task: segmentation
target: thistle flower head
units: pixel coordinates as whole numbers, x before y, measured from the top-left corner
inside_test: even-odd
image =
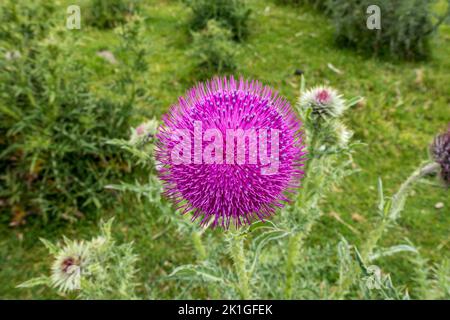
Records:
[[[56,256],[55,260],[52,266],[52,272],[51,279],[53,286],[64,292],[80,289],[82,274],[89,262],[89,247],[85,242],[66,241],[66,244]]]
[[[219,225],[228,229],[231,220],[237,226],[251,223],[255,218],[263,221],[274,213],[276,208],[283,206],[289,195],[297,189],[304,173],[301,169],[304,153],[302,138],[301,125],[288,102],[270,89],[255,81],[236,80],[232,77],[223,79],[215,78],[205,84],[201,83],[192,89],[174,105],[165,117],[158,133],[155,153],[162,166],[159,174],[164,184],[165,194],[176,203],[183,213],[192,212],[192,220],[201,217],[201,225],[209,223],[213,227]],[[182,153],[183,162],[178,158],[181,141],[185,142]],[[183,139],[175,138],[174,132],[185,132]]]
[[[344,112],[345,108],[345,104],[344,100],[340,94],[334,89],[329,87],[322,86],[318,86],[311,89],[307,91],[300,97],[299,104],[301,108],[305,110],[310,108],[313,115],[319,117],[326,119],[339,117]]]
[[[450,123],[447,132],[439,135],[435,138],[430,148],[431,154],[433,158],[441,167],[441,176],[443,180],[446,185],[450,186]]]
[[[142,123],[132,131],[132,134],[130,138],[130,144],[136,145],[140,145],[145,143],[153,139],[157,131],[158,125],[159,125],[157,120],[155,119],[151,119],[147,121]]]

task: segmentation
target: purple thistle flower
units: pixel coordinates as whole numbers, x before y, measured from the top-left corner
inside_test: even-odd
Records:
[[[431,153],[433,158],[441,167],[441,175],[446,185],[450,186],[450,123],[447,132],[439,135],[435,138],[431,146]]]
[[[211,222],[212,227],[219,225],[227,229],[231,220],[238,226],[250,223],[257,218],[262,221],[274,214],[275,210],[289,201],[288,196],[296,191],[304,174],[302,170],[305,152],[302,140],[301,122],[297,118],[288,102],[270,89],[257,81],[236,80],[232,78],[215,78],[205,84],[201,82],[177,102],[163,118],[163,124],[158,131],[155,155],[162,165],[159,175],[164,184],[164,194],[175,203],[182,213],[193,212],[192,221],[201,217],[201,226]],[[227,144],[228,131],[241,129],[247,133],[255,130],[259,135],[257,140],[258,148],[251,151],[249,136],[243,138],[244,144],[245,162],[228,162],[229,155],[239,158],[239,136],[231,139],[233,146]],[[187,138],[188,154],[183,158],[189,163],[181,163],[174,161],[173,154],[180,141],[174,141],[174,132],[187,129],[194,138],[192,142]],[[263,172],[273,164],[263,160],[264,145],[271,151],[266,154],[273,162],[277,162],[276,171],[268,173]],[[200,136],[203,140],[200,150],[200,156],[190,150],[196,149],[196,130],[201,132]],[[210,155],[215,158],[215,162],[205,163],[208,151],[213,143],[223,147],[214,148]],[[206,138],[208,130],[217,130],[219,135],[210,140]],[[250,160],[257,152],[259,156],[255,163]],[[238,140],[234,149],[234,138]],[[278,147],[278,154],[272,147]],[[195,126],[201,122],[200,129]]]

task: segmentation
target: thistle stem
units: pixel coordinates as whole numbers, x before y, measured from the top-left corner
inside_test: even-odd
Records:
[[[201,261],[202,261],[206,260],[207,256],[206,250],[203,244],[201,237],[201,233],[197,231],[193,231],[192,234],[192,239],[194,247],[196,250],[198,255],[198,259]]]
[[[436,163],[428,163],[415,170],[401,186],[396,194],[392,198],[392,204],[389,211],[375,229],[371,231],[362,247],[361,254],[363,259],[366,261],[370,258],[379,241],[382,237],[384,233],[389,227],[399,216],[404,207],[408,192],[417,181],[430,174],[439,170],[439,165]],[[352,285],[356,275],[360,274],[360,269],[354,265],[353,270],[346,276],[342,286],[341,291],[345,294]]]
[[[295,276],[296,266],[298,260],[302,241],[302,237],[301,233],[296,233],[289,238],[288,248],[288,252],[286,264],[286,278],[285,295],[286,299],[292,299],[292,293],[295,280]]]
[[[361,249],[361,256],[366,261],[370,258],[379,241],[385,232],[389,227],[399,216],[404,207],[408,192],[417,181],[430,174],[439,170],[439,165],[436,163],[428,163],[421,166],[410,175],[400,187],[396,194],[392,198],[392,204],[388,212],[377,226],[370,232]],[[350,272],[347,273],[341,282],[342,284],[339,291],[339,297],[344,298],[349,289],[353,284],[353,279],[355,279],[360,272],[360,270],[355,264]]]
[[[301,221],[300,225],[302,226],[301,230],[294,231],[289,237],[285,270],[286,274],[286,282],[284,292],[286,299],[291,299],[296,278],[296,270],[304,242],[304,240],[309,234],[315,223],[321,215],[321,211],[317,209],[318,202],[325,186],[324,179],[316,178],[322,176],[322,172],[316,172],[314,176],[307,177],[304,186],[305,190],[315,190],[314,194],[305,196],[305,193],[301,193],[299,199],[295,203],[296,212],[298,216],[298,220],[292,222],[293,231],[295,230],[299,224],[298,221]],[[321,162],[323,159],[312,157],[308,164],[308,168],[310,167],[314,168],[319,167],[315,162]],[[316,135],[314,133],[312,137],[313,139]],[[315,144],[315,142],[310,144],[311,146]],[[313,152],[311,149],[309,152]]]
[[[242,300],[249,300],[251,296],[249,282],[249,277],[248,272],[246,266],[246,261],[244,252],[244,248],[243,239],[237,234],[233,234],[230,244],[230,254],[234,264],[235,270],[237,274],[238,280],[238,290]]]
[[[424,165],[415,170],[400,187],[396,194],[392,198],[392,203],[388,213],[377,227],[369,235],[362,251],[362,256],[365,260],[371,255],[378,242],[390,225],[398,219],[404,207],[407,197],[409,191],[414,185],[417,182],[422,178],[439,170],[439,164],[432,162]]]
[[[432,162],[433,163],[428,163],[422,166],[418,169],[402,184],[397,193],[393,196],[391,208],[389,212],[389,219],[393,220],[397,219],[403,209],[404,205],[407,195],[407,193],[410,189],[417,181],[426,176],[439,170],[440,167],[438,163]]]

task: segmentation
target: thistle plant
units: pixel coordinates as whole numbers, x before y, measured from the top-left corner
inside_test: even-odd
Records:
[[[133,252],[132,243],[116,244],[112,236],[111,230],[113,219],[100,224],[100,235],[88,241],[76,241],[65,238],[62,243],[54,244],[46,240],[41,239],[53,257],[53,261],[50,275],[32,279],[19,285],[21,289],[41,285],[45,285],[54,289],[60,294],[65,295],[69,294],[81,299],[136,299],[135,291],[137,284],[135,277],[137,257]]]
[[[419,166],[406,180],[400,187],[390,200],[386,201],[383,192],[381,179],[379,183],[379,196],[380,200],[378,208],[381,218],[379,225],[368,237],[362,252],[363,259],[368,257],[372,254],[377,243],[385,231],[395,223],[400,217],[405,205],[409,193],[416,183],[428,176],[436,174],[440,175],[444,186],[448,184],[450,157],[450,129],[447,132],[436,136],[430,147],[430,159]]]
[[[262,247],[271,240],[286,236],[285,230],[279,230],[272,222],[260,236],[249,240],[253,249],[247,252],[245,242],[250,228],[241,225],[249,225],[256,219],[266,221],[298,186],[303,173],[301,169],[304,155],[300,125],[288,103],[267,87],[263,87],[260,83],[241,80],[215,78],[205,85],[200,84],[179,100],[179,104],[172,107],[157,137],[159,143],[156,150],[156,156],[163,166],[159,173],[165,185],[165,192],[185,213],[193,211],[193,221],[202,215],[201,225],[209,224],[213,227],[220,225],[228,230],[233,219],[233,231],[229,230],[225,236],[227,240],[226,251],[231,259],[234,272],[223,271],[217,258],[221,256],[209,257],[207,264],[194,266],[187,265],[175,269],[171,276],[187,275],[225,283],[235,294],[244,299],[259,296],[254,286],[258,258]],[[276,171],[270,174],[264,174],[264,170],[271,166],[261,161],[261,144],[259,150],[259,162],[251,163],[228,163],[228,155],[234,156],[239,153],[229,143],[229,130],[265,130],[269,128],[280,131],[279,142],[281,153],[272,151],[272,155],[278,164]],[[205,162],[191,163],[191,155],[187,154],[187,163],[174,163],[172,156],[178,145],[173,142],[173,134],[180,128],[186,129],[189,136],[193,134],[195,139],[196,131],[200,129],[201,137],[213,128],[220,132],[213,141],[221,146],[214,149],[214,163],[208,163],[206,147],[199,147]],[[249,146],[245,151],[243,160],[256,155],[256,151]],[[224,148],[227,153],[225,166]],[[190,148],[182,151],[190,153]],[[197,124],[201,123],[202,127],[198,129]],[[272,140],[271,145],[276,146]],[[245,143],[245,138],[240,143]]]
[[[292,298],[294,288],[296,281],[297,268],[300,258],[304,241],[309,234],[315,223],[322,216],[322,211],[319,207],[319,200],[323,199],[332,186],[337,185],[346,176],[353,172],[350,166],[352,162],[351,156],[353,144],[349,143],[353,132],[345,127],[340,118],[346,109],[358,102],[359,98],[352,99],[347,102],[335,89],[323,86],[318,86],[305,91],[304,79],[302,79],[301,91],[297,106],[298,111],[303,119],[307,141],[309,159],[306,165],[306,172],[314,173],[306,176],[303,186],[303,191],[283,215],[283,223],[288,229],[292,230],[288,240],[285,270],[286,274],[286,284],[284,292],[285,298]]]
[[[336,299],[354,297],[366,299],[409,299],[409,293],[406,288],[394,285],[389,275],[384,272],[374,264],[376,260],[403,252],[408,252],[412,254],[411,260],[417,267],[415,272],[417,276],[416,281],[420,288],[416,295],[423,298],[446,298],[450,291],[449,270],[443,271],[449,261],[445,260],[430,270],[426,262],[420,255],[419,251],[410,243],[396,245],[386,248],[380,247],[379,243],[384,234],[399,220],[409,193],[416,183],[426,177],[438,174],[445,185],[448,159],[448,132],[437,136],[431,146],[431,156],[429,161],[423,163],[405,181],[394,195],[388,199],[384,194],[381,179],[379,185],[379,198],[378,211],[381,218],[374,228],[367,233],[359,251],[355,246],[350,245],[344,238],[338,243],[338,275],[337,280],[321,280],[320,284],[329,290],[319,296]],[[290,232],[286,255],[286,286],[284,294],[286,298],[293,297],[293,288],[311,288],[310,276],[306,274],[306,279],[297,279],[302,273],[303,266],[294,262],[303,257],[301,253],[307,253],[310,260],[310,252],[303,246],[304,232],[301,228],[299,232]],[[320,208],[311,211],[320,216]],[[308,175],[304,181],[305,189],[308,184]],[[311,227],[313,219],[304,225]],[[311,169],[309,161],[307,169],[309,173]],[[325,154],[318,154],[319,159]],[[300,211],[304,208],[300,205]],[[306,263],[306,259],[301,262]]]
[[[229,293],[231,297],[238,297],[246,299],[263,297],[269,283],[278,286],[266,279],[274,276],[265,275],[265,267],[261,262],[262,256],[266,256],[263,250],[270,250],[269,242],[276,248],[285,243],[283,239],[288,238],[288,249],[285,253],[286,260],[285,279],[286,287],[283,295],[288,298],[292,297],[292,289],[297,282],[298,264],[299,256],[302,249],[302,242],[309,232],[315,220],[320,216],[321,212],[318,206],[318,202],[332,184],[350,172],[347,168],[351,160],[341,161],[339,155],[343,150],[346,155],[350,154],[348,142],[352,133],[333,115],[341,115],[344,109],[348,107],[340,95],[332,89],[320,87],[307,93],[312,98],[302,97],[299,104],[300,112],[305,123],[306,135],[308,150],[308,158],[312,152],[314,157],[308,161],[307,167],[313,169],[314,174],[311,178],[307,176],[304,182],[302,191],[282,213],[278,222],[253,223],[250,227],[240,228],[238,232],[231,230],[226,234],[227,245],[219,245],[213,252],[228,253],[232,263],[232,268],[225,270],[220,261],[221,254],[210,256],[204,263],[195,265],[186,265],[175,269],[171,276],[210,282],[224,284],[230,289]],[[315,153],[309,143],[314,141],[316,149]],[[270,267],[280,269],[279,263]],[[350,106],[358,100],[350,100]],[[315,180],[317,174],[324,175]],[[316,92],[319,99],[315,100]],[[195,93],[189,96],[196,97]],[[324,179],[325,175],[329,180]]]
[[[208,224],[201,229],[189,219],[187,215],[181,216],[161,196],[163,187],[156,177],[158,173],[153,153],[155,143],[161,143],[156,139],[158,123],[154,118],[132,129],[130,140],[111,140],[110,143],[129,151],[138,164],[145,168],[150,180],[145,184],[121,184],[108,186],[108,188],[133,193],[139,198],[144,197],[159,210],[160,217],[191,238],[196,260],[194,263],[175,267],[168,279],[183,280],[184,288],[175,298],[197,297],[190,293],[194,287],[205,292],[207,298],[221,299],[298,298],[320,298],[409,299],[409,290],[403,286],[394,284],[389,274],[374,264],[379,259],[402,252],[411,252],[410,260],[417,267],[414,280],[419,288],[413,290],[414,295],[426,298],[448,298],[450,293],[450,275],[448,271],[448,260],[431,267],[410,242],[381,249],[379,242],[385,232],[399,219],[409,191],[420,179],[433,174],[440,174],[441,178],[445,177],[448,160],[448,133],[438,135],[431,146],[431,160],[424,164],[410,176],[391,199],[384,196],[381,181],[379,187],[380,199],[378,209],[380,213],[380,223],[368,233],[359,250],[343,237],[336,248],[332,245],[306,246],[305,241],[314,225],[322,214],[319,201],[325,197],[331,186],[341,182],[343,177],[353,172],[349,167],[353,143],[341,144],[339,139],[325,139],[321,137],[338,136],[341,132],[337,125],[342,123],[340,118],[328,118],[320,127],[328,133],[321,132],[316,141],[314,157],[307,161],[307,168],[316,174],[303,178],[303,189],[281,213],[268,220],[238,226],[231,224],[229,229],[215,237]],[[80,298],[92,299],[115,298],[136,298],[135,259],[130,244],[116,245],[111,236],[111,221],[103,225],[101,235],[89,241],[74,241],[66,239],[60,246],[44,241],[54,257],[51,275],[33,279],[21,285],[25,287],[44,284],[56,289],[61,294],[76,294]],[[310,117],[304,120],[305,129],[310,127]],[[312,114],[307,109],[299,113]],[[331,271],[335,276],[323,276]],[[309,134],[307,141],[314,138]]]
[[[445,133],[437,135],[430,147],[431,155],[430,160],[423,163],[410,175],[400,187],[398,191],[389,199],[385,197],[381,180],[380,179],[378,188],[379,192],[379,202],[378,206],[379,220],[375,228],[370,231],[361,246],[361,254],[358,253],[359,265],[361,266],[361,261],[373,261],[385,255],[406,251],[417,253],[416,249],[410,245],[397,245],[386,249],[382,249],[378,247],[379,242],[385,233],[393,226],[397,223],[403,210],[410,191],[423,178],[437,174],[441,176],[444,186],[448,184],[446,179],[450,154],[450,135],[448,131]],[[346,284],[340,288],[341,297],[344,297],[350,289],[358,275],[361,271],[365,272],[364,268],[359,268],[354,264],[350,272],[342,276],[341,282]],[[424,264],[420,265],[423,269]]]

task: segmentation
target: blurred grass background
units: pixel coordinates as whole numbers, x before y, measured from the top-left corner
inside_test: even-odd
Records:
[[[247,40],[236,47],[237,75],[254,78],[277,89],[294,104],[299,92],[300,78],[294,74],[296,69],[303,70],[308,86],[325,83],[335,87],[347,96],[364,96],[366,103],[353,108],[344,119],[355,132],[355,138],[365,144],[354,157],[360,171],[347,179],[342,188],[336,189],[324,203],[327,213],[316,226],[309,241],[318,244],[335,244],[342,233],[355,244],[365,237],[364,230],[370,227],[376,214],[376,184],[379,177],[383,179],[386,194],[391,194],[419,163],[427,158],[427,147],[437,132],[443,131],[450,120],[450,26],[444,23],[432,43],[433,56],[426,62],[396,62],[363,56],[352,51],[335,48],[333,40],[333,29],[328,18],[310,7],[282,5],[272,1],[249,0],[248,4],[252,11],[250,22],[250,34]],[[109,211],[99,211],[96,216],[89,216],[72,223],[62,221],[49,223],[30,217],[24,226],[13,228],[8,226],[9,216],[0,216],[0,299],[57,298],[44,288],[32,289],[15,289],[17,284],[48,270],[47,253],[39,239],[59,240],[63,234],[71,238],[86,238],[96,233],[98,218],[116,216],[115,233],[119,239],[134,241],[137,253],[141,258],[139,264],[142,289],[158,287],[158,298],[176,298],[183,285],[163,278],[177,265],[194,260],[190,242],[154,217],[151,212],[129,212],[127,202],[135,199],[124,197]],[[150,49],[147,58],[149,69],[141,76],[150,84],[151,104],[139,106],[157,117],[161,116],[176,99],[198,80],[195,67],[188,54],[191,38],[186,24],[190,13],[181,1],[146,1],[142,6],[140,15],[145,19],[145,36],[140,40]],[[409,238],[430,261],[439,261],[444,257],[450,257],[450,200],[447,190],[420,185],[409,199],[399,225],[384,238],[383,244],[397,244],[402,238]],[[81,41],[74,50],[92,71],[91,78],[101,91],[101,83],[112,75],[111,65],[96,55],[99,50],[109,50],[117,40],[117,36],[112,30],[100,30],[82,26],[81,30],[66,31],[76,35]],[[408,275],[414,271],[412,266],[398,257],[383,259],[382,266],[391,273],[394,282],[408,286]],[[61,24],[65,24],[65,11],[68,4],[77,4],[72,1],[62,1],[57,4],[60,8]],[[443,202],[443,209],[434,208],[437,202]]]

